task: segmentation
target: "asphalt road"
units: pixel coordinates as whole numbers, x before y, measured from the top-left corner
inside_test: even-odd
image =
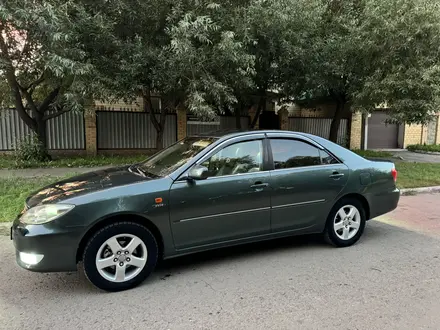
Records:
[[[129,291],[111,294],[101,292],[91,286],[81,273],[63,274],[38,274],[25,271],[16,266],[11,242],[5,237],[0,237],[0,329],[131,329],[385,329],[440,329],[440,195],[403,196],[399,209],[378,221],[369,221],[364,237],[352,248],[338,249],[330,247],[313,237],[288,239],[201,254],[164,263],[142,286]]]

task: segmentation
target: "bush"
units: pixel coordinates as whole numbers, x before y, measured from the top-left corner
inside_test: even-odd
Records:
[[[17,167],[29,167],[32,163],[44,162],[50,160],[50,158],[46,150],[43,145],[39,140],[36,135],[32,134],[25,137],[18,141],[16,145],[14,154]]]
[[[407,146],[407,150],[411,151],[415,151],[432,152],[440,152],[440,144],[434,145],[417,144],[415,145],[411,145]]]

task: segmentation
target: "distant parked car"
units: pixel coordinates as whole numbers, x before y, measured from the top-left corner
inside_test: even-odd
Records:
[[[16,261],[25,269],[41,272],[73,271],[77,269],[77,263],[83,261],[86,276],[97,287],[111,292],[131,288],[141,283],[154,269],[159,259],[166,259],[200,251],[245,243],[301,234],[322,233],[326,240],[339,248],[349,246],[360,240],[366,221],[396,208],[400,197],[396,184],[397,173],[393,163],[369,161],[334,143],[310,134],[281,131],[249,131],[248,132],[220,133],[187,137],[139,164],[84,174],[50,185],[35,193],[27,199],[25,208],[13,223],[11,234],[16,250]]]

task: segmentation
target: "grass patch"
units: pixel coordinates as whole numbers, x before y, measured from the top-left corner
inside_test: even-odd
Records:
[[[24,206],[25,199],[32,193],[41,188],[52,183],[62,179],[63,178],[49,177],[42,177],[29,179],[29,178],[15,178],[0,179],[0,222],[6,222],[14,220],[17,215],[21,212]]]
[[[410,151],[416,151],[433,152],[439,152],[440,154],[440,144],[432,145],[425,145],[418,144],[414,145],[410,145],[406,148]]]
[[[400,188],[414,188],[423,187],[436,186],[440,185],[440,164],[422,163],[396,162],[395,164],[398,172],[398,176],[397,183]]]
[[[392,158],[393,156],[393,154],[389,152],[385,151],[367,150],[351,150],[355,153],[363,157],[376,158]]]
[[[4,156],[0,157],[0,168],[6,169],[23,168],[46,168],[69,167],[84,167],[109,166],[113,166],[131,164],[145,160],[151,153],[149,154],[122,156],[113,156],[101,155],[90,157],[63,157],[55,158],[51,161],[43,162],[28,162],[17,164],[14,157],[10,156]]]

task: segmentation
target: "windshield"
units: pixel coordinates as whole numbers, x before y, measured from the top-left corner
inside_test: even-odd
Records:
[[[168,175],[183,165],[211,144],[217,140],[216,138],[187,137],[183,140],[163,150],[143,163],[139,164],[140,169],[147,174],[163,177]]]

